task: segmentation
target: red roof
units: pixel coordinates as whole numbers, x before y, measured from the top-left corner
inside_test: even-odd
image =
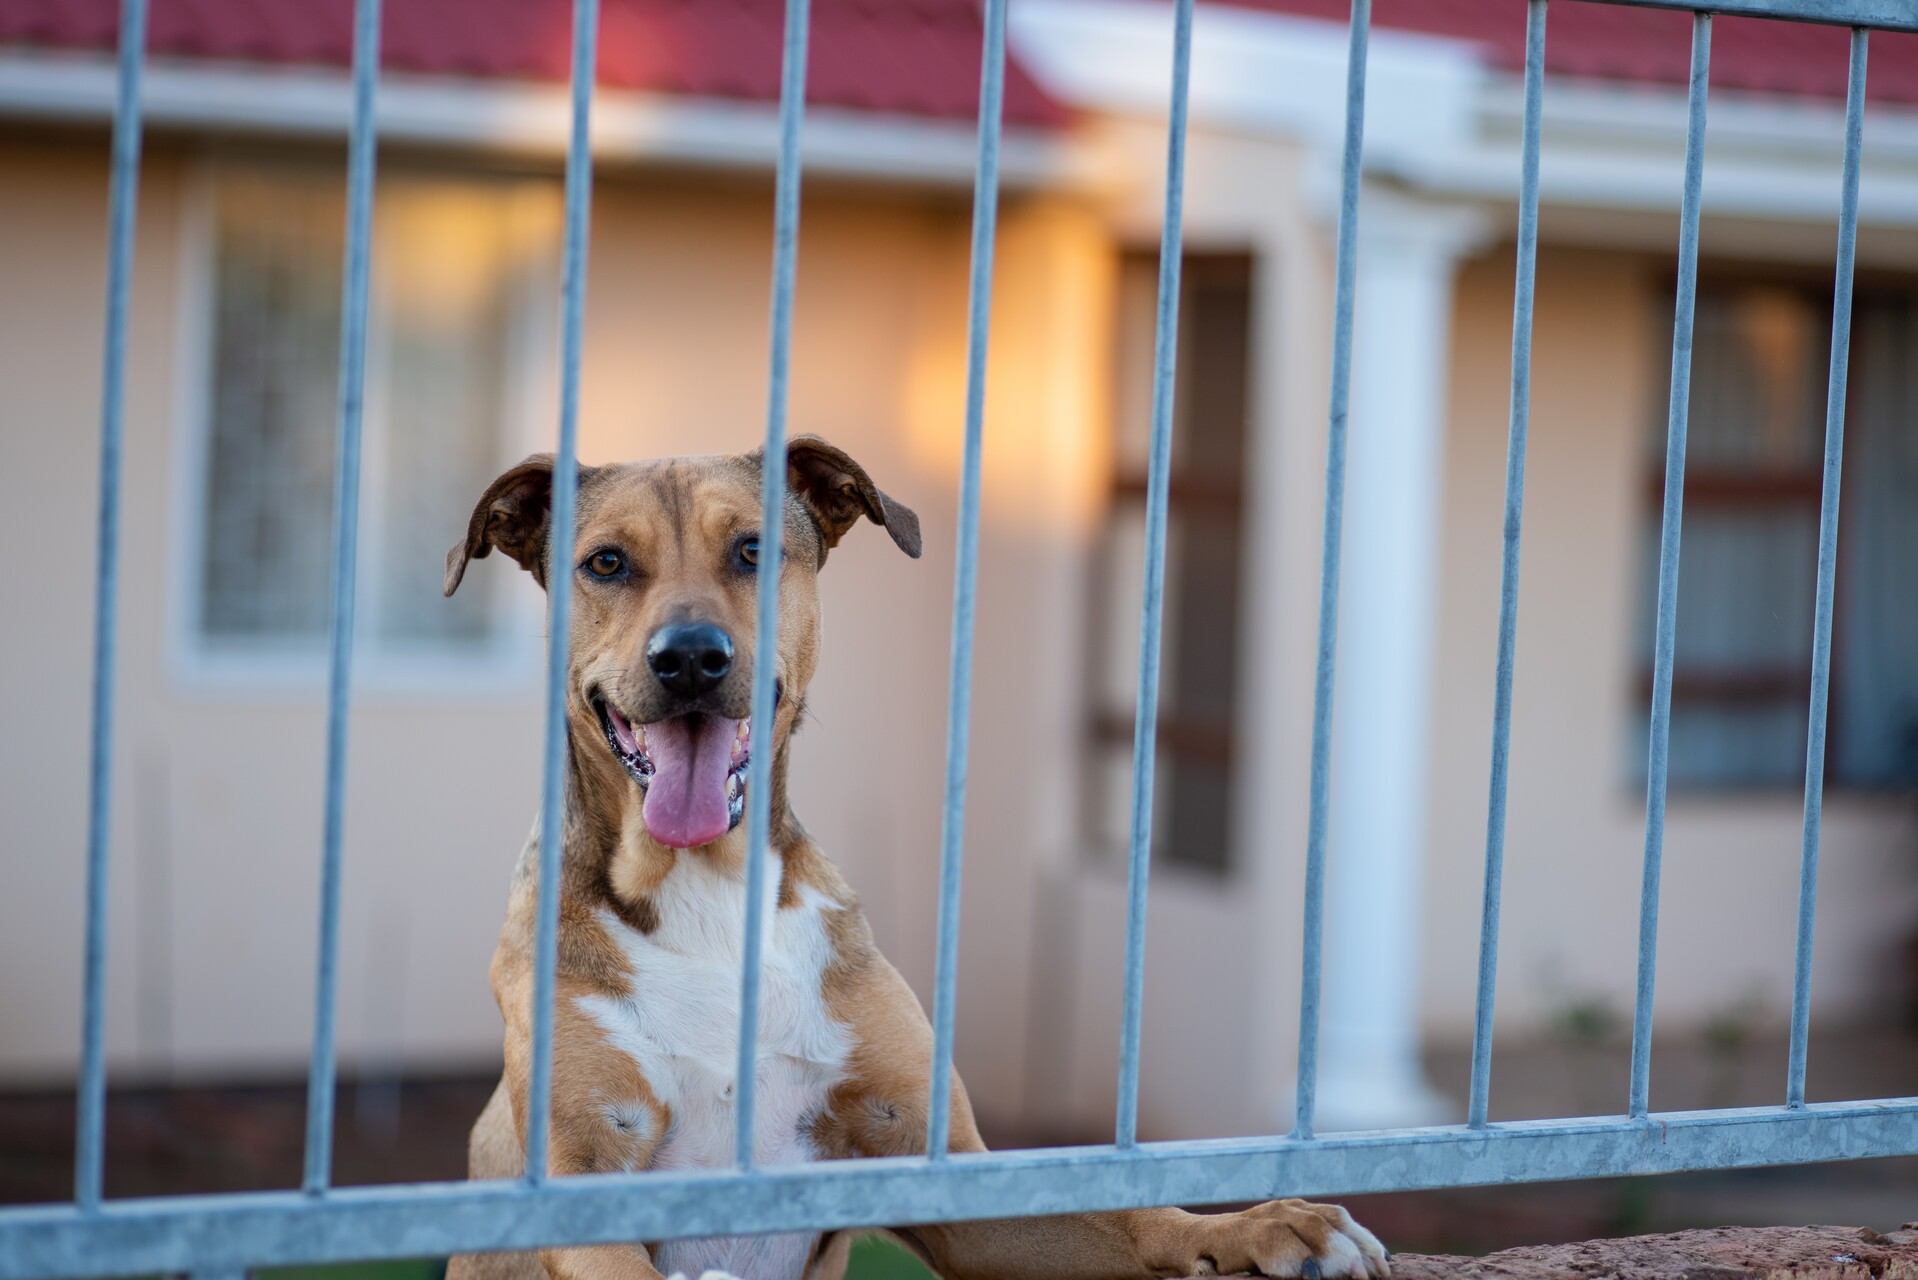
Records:
[[[953,120],[971,119],[977,107],[981,30],[979,0],[814,0],[808,99],[816,105]],[[603,0],[599,82],[609,87],[766,102],[777,99],[784,0]],[[570,0],[386,0],[383,62],[388,70],[466,77],[564,81],[569,66]],[[149,49],[155,55],[289,65],[348,65],[352,0],[152,0]],[[1689,67],[1689,16],[1680,12],[1560,0],[1551,5],[1547,64],[1555,75],[1682,86]],[[1847,37],[1842,29],[1771,20],[1719,17],[1714,28],[1712,85],[1753,92],[1843,98],[1846,83]],[[1375,27],[1465,38],[1482,44],[1492,65],[1515,71],[1523,67],[1524,0],[1377,0]],[[0,0],[0,44],[101,51],[112,47],[120,0]],[[1869,91],[1875,101],[1918,105],[1918,36],[1879,32],[1872,39]],[[1007,71],[1006,120],[1014,125],[1059,125],[1067,113],[1041,91],[1014,59]],[[1344,22],[1351,0],[1228,0],[1244,7]]]
[[[1684,86],[1689,76],[1691,16],[1687,13],[1572,0],[1553,0],[1549,7],[1546,62],[1550,73],[1571,77]],[[1848,67],[1848,35],[1844,28],[1777,20],[1719,16],[1713,22],[1711,80],[1713,88],[1844,99]],[[1526,16],[1525,0],[1377,0],[1373,10],[1374,27],[1465,38],[1483,45],[1493,66],[1520,72],[1524,59]],[[1871,101],[1918,105],[1918,35],[1877,31],[1871,38],[1867,90]],[[1230,0],[1244,7],[1344,22],[1350,13],[1350,0]]]
[[[813,0],[807,101],[815,105],[967,121],[976,114],[983,30],[977,0]],[[784,6],[782,0],[603,0],[598,78],[604,87],[772,102],[778,98]],[[564,82],[570,69],[570,0],[386,0],[381,59],[387,70],[453,76]],[[350,63],[352,0],[151,0],[148,51],[156,56],[344,67]],[[94,51],[113,47],[120,0],[0,0],[0,44]],[[1013,62],[1006,77],[1005,118],[1010,125],[1061,124],[1066,114]]]

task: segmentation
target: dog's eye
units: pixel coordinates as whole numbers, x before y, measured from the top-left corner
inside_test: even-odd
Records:
[[[624,558],[620,553],[610,550],[603,550],[594,554],[587,562],[587,567],[596,577],[611,577],[619,573],[625,566]]]
[[[759,542],[757,538],[747,538],[740,543],[738,553],[740,560],[747,566],[757,566],[759,562]]]

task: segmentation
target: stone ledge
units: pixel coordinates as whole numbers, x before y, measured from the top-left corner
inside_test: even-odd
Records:
[[[1888,1235],[1866,1228],[1827,1227],[1721,1228],[1618,1239],[1515,1248],[1480,1257],[1404,1254],[1393,1257],[1394,1280],[1829,1280],[1918,1280],[1918,1222]]]

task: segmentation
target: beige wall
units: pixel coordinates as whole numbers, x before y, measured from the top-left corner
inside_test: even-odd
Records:
[[[1109,1123],[1116,1056],[1123,886],[1111,867],[1088,866],[1076,829],[1085,553],[1102,501],[1116,246],[1154,238],[1162,137],[1152,125],[1110,121],[1100,145],[1144,159],[1096,209],[1062,199],[1009,198],[1002,221],[989,404],[974,743],[959,1011],[959,1065],[987,1117],[1084,1132]],[[121,1079],[296,1072],[309,1034],[323,722],[315,688],[221,695],[183,685],[164,646],[181,424],[181,225],[199,158],[156,144],[143,188],[131,337],[108,1044]],[[802,229],[791,425],[844,443],[926,521],[926,559],[908,562],[881,537],[852,537],[824,575],[829,641],[795,765],[800,812],[863,894],[881,945],[923,994],[931,981],[956,480],[961,436],[968,210],[960,197],[821,189],[808,198]],[[1296,146],[1200,129],[1192,144],[1188,243],[1259,251],[1247,594],[1240,879],[1158,878],[1151,916],[1141,1127],[1151,1137],[1273,1128],[1288,1094],[1297,1014],[1297,938],[1319,545],[1331,253]],[[1549,248],[1542,257],[1500,1017],[1525,1031],[1574,998],[1630,1003],[1643,798],[1625,771],[1639,456],[1650,359],[1641,337],[1656,277],[1645,258]],[[34,309],[0,319],[15,554],[0,559],[9,622],[0,677],[0,857],[0,1081],[64,1079],[76,1048],[105,185],[102,146],[51,141],[0,148],[0,278]],[[511,863],[536,803],[537,675],[530,665],[500,685],[421,696],[367,693],[353,720],[340,1033],[346,1063],[403,1060],[410,1069],[483,1066],[497,1054],[497,1020],[484,979]],[[770,197],[768,186],[626,171],[599,175],[582,392],[585,459],[748,448],[763,431]],[[1500,246],[1460,272],[1453,339],[1423,995],[1427,1032],[1456,1039],[1469,1028],[1482,849],[1510,315],[1510,250]],[[1788,990],[1798,800],[1782,795],[1732,801],[1673,798],[1665,890],[1660,1027],[1706,1018],[1761,988],[1777,1013]],[[1839,794],[1829,806],[1816,991],[1821,1018],[1870,1014],[1890,990],[1889,948],[1913,917],[1910,807]]]
[[[1201,128],[1191,140],[1188,244],[1254,248],[1259,255],[1250,480],[1261,496],[1251,505],[1246,599],[1240,879],[1222,884],[1156,872],[1150,914],[1140,1124],[1149,1137],[1213,1136],[1285,1125],[1296,1044],[1300,905],[1322,500],[1331,262],[1328,226],[1313,214],[1303,156],[1292,146]],[[1668,268],[1644,253],[1547,248],[1541,256],[1499,1006],[1500,1029],[1515,1040],[1540,1034],[1573,1004],[1603,1000],[1629,1019],[1635,971],[1644,797],[1628,761],[1644,748],[1631,726],[1642,458],[1648,413],[1661,401],[1652,328]],[[1443,504],[1427,882],[1420,991],[1423,1030],[1434,1043],[1469,1040],[1474,1008],[1509,382],[1513,250],[1501,242],[1460,265],[1454,302]],[[1789,1010],[1801,799],[1796,793],[1711,796],[1679,793],[1670,801],[1658,995],[1660,1032],[1681,1034],[1728,1014],[1781,1023]],[[1909,798],[1833,793],[1827,802],[1813,1006],[1824,1024],[1897,1016],[1902,941],[1918,919],[1918,816]],[[1066,979],[1041,977],[1042,1005],[1058,1014],[1039,1040],[1042,1115],[1094,1136],[1110,1125],[1120,1008],[1123,878],[1081,862],[1047,890]],[[1119,206],[1115,235],[1149,243],[1159,191],[1148,178]],[[1154,157],[1154,125],[1108,124],[1113,148]]]
[[[1634,986],[1644,819],[1643,784],[1628,763],[1646,748],[1629,721],[1637,678],[1638,564],[1647,422],[1664,400],[1655,317],[1669,269],[1650,257],[1548,248],[1539,258],[1535,366],[1524,530],[1498,1017],[1503,1025],[1533,1029],[1574,1002],[1601,999],[1629,1017]],[[1459,276],[1448,450],[1432,806],[1431,920],[1457,923],[1428,931],[1423,992],[1427,1029],[1450,1039],[1469,1034],[1482,866],[1498,590],[1511,325],[1512,251],[1505,244],[1471,264]],[[1661,1028],[1683,1027],[1744,1010],[1782,1024],[1790,1009],[1802,794],[1784,791],[1709,795],[1674,791],[1669,804],[1662,891],[1658,1001]],[[1918,921],[1918,817],[1909,799],[1832,792],[1826,805],[1813,997],[1818,1018],[1833,1022],[1896,1015],[1901,941]]]
[[[143,182],[130,322],[115,768],[108,1050],[123,1078],[270,1074],[298,1064],[310,1031],[324,721],[312,687],[189,693],[178,677],[166,637],[180,429],[182,214],[191,164],[175,151],[153,148]],[[89,662],[105,199],[103,152],[89,146],[9,147],[0,171],[11,228],[0,269],[35,309],[7,316],[0,368],[10,392],[5,432],[17,485],[14,511],[40,550],[4,558],[5,595],[13,603],[1,689],[10,736],[0,783],[10,888],[0,901],[0,1076],[19,1081],[64,1077],[77,1051]],[[528,681],[472,699],[363,698],[353,723],[339,1033],[344,1054],[434,1063],[484,1060],[494,1015],[484,976],[509,849],[529,816],[537,718]]]
[[[317,687],[208,693],[182,684],[163,645],[180,431],[182,221],[200,159],[156,144],[143,182],[130,338],[127,475],[116,767],[109,1047],[119,1078],[242,1076],[297,1070],[309,1037],[323,720]],[[909,562],[881,537],[854,537],[834,556],[824,584],[829,639],[795,766],[800,812],[866,896],[881,943],[922,992],[930,987],[956,479],[961,435],[968,210],[962,199],[822,191],[804,213],[790,427],[840,441],[925,519],[927,557]],[[6,320],[0,375],[12,390],[5,419],[17,525],[41,551],[4,557],[4,588],[13,607],[0,692],[11,733],[0,780],[9,891],[0,897],[0,1080],[62,1079],[76,1052],[104,200],[104,151],[95,145],[13,145],[0,158],[0,207],[8,211],[0,272],[36,310]],[[1085,476],[1099,475],[1109,257],[1100,229],[1066,204],[1008,199],[1001,243],[982,580],[978,750],[963,956],[960,1065],[987,1104],[1019,1105],[1035,842],[1065,843],[1075,726],[1034,689],[1070,674],[1070,649],[1048,648],[1050,666],[1022,661],[1023,633],[1076,625],[1075,593],[1059,584],[1092,518]],[[510,868],[536,804],[537,671],[529,665],[500,687],[360,697],[352,726],[340,1029],[343,1059],[433,1067],[483,1065],[497,1055],[498,1020],[484,979]],[[770,189],[612,172],[597,185],[580,450],[587,460],[751,447],[764,429]],[[522,578],[512,586],[537,611],[536,588]]]

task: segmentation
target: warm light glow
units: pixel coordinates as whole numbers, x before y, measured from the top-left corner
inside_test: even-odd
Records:
[[[549,256],[560,234],[562,207],[557,189],[550,184],[523,184],[502,199],[500,192],[469,185],[395,179],[380,192],[374,266],[386,307],[412,324],[440,327],[468,322],[476,311],[502,295],[501,284]]]
[[[987,390],[982,509],[995,527],[1089,537],[1105,502],[1110,470],[1111,317],[1116,275],[1108,241],[1095,222],[1065,204],[1041,203],[1006,211],[999,238]],[[902,413],[908,450],[919,467],[956,482],[963,462],[966,353],[963,320],[918,347],[905,374]],[[963,300],[953,312],[963,318]]]

